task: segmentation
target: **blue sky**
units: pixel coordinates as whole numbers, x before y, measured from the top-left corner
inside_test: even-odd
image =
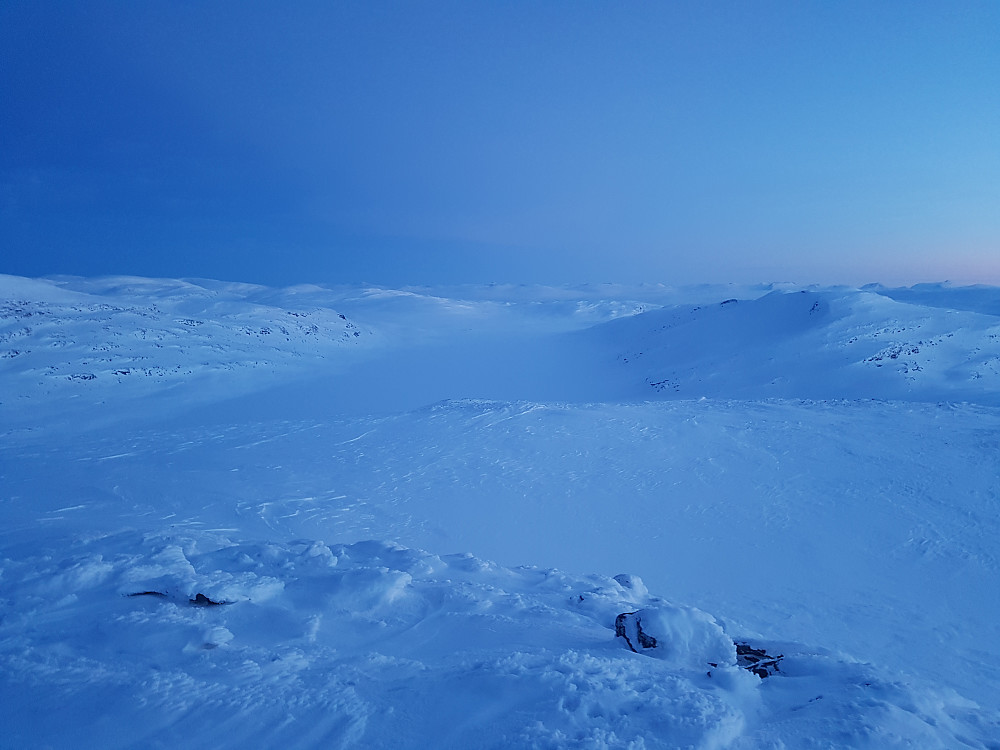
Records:
[[[1000,3],[990,2],[295,2],[56,2],[7,0],[0,5],[0,272],[35,276],[56,273],[210,277],[281,285],[308,281],[386,283],[647,281],[668,283],[786,281],[825,283],[1000,282]]]

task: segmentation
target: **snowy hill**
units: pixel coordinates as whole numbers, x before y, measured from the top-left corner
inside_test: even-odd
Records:
[[[874,398],[931,401],[942,399],[997,403],[1000,392],[1000,317],[975,312],[950,310],[898,302],[878,293],[849,290],[802,292],[773,292],[753,301],[726,300],[711,306],[672,307],[608,324],[603,332],[609,346],[618,350],[617,359],[654,391],[686,398],[705,396],[728,398]]]
[[[329,308],[287,306],[280,308],[254,302],[255,287],[244,285],[218,285],[214,288],[188,282],[126,278],[99,280],[72,279],[61,285],[0,275],[0,359],[6,360],[4,406],[36,409],[39,401],[79,399],[90,404],[108,398],[142,397],[175,386],[196,383],[199,392],[217,385],[225,392],[241,388],[240,379],[216,377],[231,370],[262,370],[249,377],[260,382],[275,371],[299,369],[359,344],[358,338],[372,335]]]
[[[908,290],[823,288],[505,287],[400,290],[314,286],[282,290],[209,281],[0,277],[0,435],[0,713],[0,747],[990,747],[1000,738],[998,501],[1000,440],[1000,289],[939,286]],[[745,668],[781,656],[766,678]]]

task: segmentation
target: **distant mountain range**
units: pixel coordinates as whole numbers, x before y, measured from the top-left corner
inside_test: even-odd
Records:
[[[24,405],[53,400],[91,401],[194,388],[187,397],[209,399],[258,390],[282,381],[325,373],[334,379],[363,362],[401,349],[411,353],[410,379],[459,383],[464,396],[535,398],[552,378],[564,381],[562,400],[734,398],[885,399],[1000,404],[1000,291],[994,288],[927,285],[905,289],[726,287],[465,287],[446,289],[410,289],[295,287],[281,290],[243,284],[120,277],[102,279],[60,278],[33,280],[3,275],[0,279],[0,363],[7,386],[1,404],[15,415]],[[462,351],[498,360],[486,371]],[[705,302],[706,295],[735,295]]]

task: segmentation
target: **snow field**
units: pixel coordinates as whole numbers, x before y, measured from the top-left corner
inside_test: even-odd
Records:
[[[0,279],[6,303],[0,345],[20,352],[0,360],[0,747],[630,747],[634,748],[999,747],[1000,577],[998,354],[995,294],[980,288],[745,290],[639,288],[398,290],[302,287],[282,291],[216,282],[126,279]],[[780,657],[779,673],[763,680],[734,664],[737,641]],[[633,611],[659,645],[634,654],[614,630],[617,616]],[[191,371],[140,381],[106,374],[142,357],[150,368],[183,365]],[[259,331],[287,318],[317,326],[281,342]],[[135,336],[139,320],[164,336],[157,348]]]

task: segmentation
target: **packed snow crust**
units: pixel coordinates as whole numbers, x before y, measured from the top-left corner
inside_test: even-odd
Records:
[[[305,286],[282,290],[202,280],[0,278],[0,747],[401,747],[1000,748],[1000,555],[1000,402],[1000,289],[926,285],[907,290],[773,287],[478,287],[411,289]],[[741,666],[736,643],[779,657],[776,672],[764,679]],[[632,650],[615,628],[621,614],[632,613],[657,646]]]

